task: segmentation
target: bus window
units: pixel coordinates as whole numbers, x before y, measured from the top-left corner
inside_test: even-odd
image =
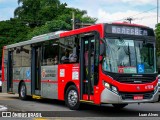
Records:
[[[22,57],[21,48],[19,47],[15,48],[14,47],[13,56],[13,64],[12,62],[13,66],[14,67],[21,67],[22,65]]]
[[[56,44],[52,42],[51,42],[48,44],[43,46],[42,51],[42,64],[43,66],[48,65],[46,66],[50,65],[54,65],[58,64],[58,44]]]
[[[60,60],[62,64],[65,63],[75,63],[79,61],[79,39],[75,36],[70,36],[72,37],[68,37],[64,39],[65,38],[60,39],[60,49],[59,47],[60,51],[59,49],[60,53]]]
[[[27,46],[22,46],[21,49],[22,56],[21,54],[22,58],[22,65],[23,67],[27,67],[31,66],[31,49],[30,45],[25,45]]]

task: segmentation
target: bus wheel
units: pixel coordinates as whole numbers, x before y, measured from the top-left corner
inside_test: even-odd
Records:
[[[72,86],[69,86],[66,92],[65,97],[65,102],[68,107],[72,110],[77,110],[79,108],[80,102],[79,101],[79,97],[77,89],[75,85],[70,85]]]
[[[20,86],[19,94],[19,98],[23,100],[26,100],[27,98],[27,91],[26,86],[24,82],[22,82]]]
[[[121,109],[128,105],[129,104],[112,104],[115,108],[120,109]]]

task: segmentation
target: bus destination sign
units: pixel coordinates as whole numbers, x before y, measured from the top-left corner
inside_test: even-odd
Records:
[[[135,35],[149,36],[148,35],[148,31],[144,29],[136,27],[121,26],[112,26],[112,33],[119,34]]]

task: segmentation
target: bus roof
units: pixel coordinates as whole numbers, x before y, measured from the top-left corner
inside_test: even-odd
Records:
[[[29,40],[17,43],[5,46],[4,48],[6,49],[15,48],[13,47],[18,47],[31,44],[37,43],[45,41],[54,39],[58,38],[63,37],[74,35],[87,32],[99,30],[100,32],[102,29],[102,25],[106,23],[102,23],[100,24],[95,24],[91,26],[89,26],[82,28],[77,29],[69,31],[58,31],[45,34],[33,37],[31,40]],[[129,26],[142,27],[149,28],[149,27],[141,25],[135,24],[126,23],[114,22],[116,23],[111,23],[107,25],[120,25]],[[103,35],[103,31],[100,35],[102,37]]]
[[[29,40],[17,43],[9,45],[6,46],[5,49],[8,49],[21,46],[26,45],[32,44],[35,43],[42,42],[48,40],[55,39],[60,37],[60,33],[65,32],[67,31],[56,31],[58,32],[53,32],[41,35],[33,37],[31,40]]]
[[[29,40],[17,43],[5,46],[4,48],[6,49],[15,48],[13,47],[18,47],[31,44],[36,43],[37,43],[49,40],[56,39],[57,37],[57,39],[61,37],[64,37],[72,35],[79,34],[85,32],[93,31],[99,29],[100,31],[100,26],[102,26],[102,24],[94,24],[96,25],[89,26],[82,28],[69,31],[58,31],[45,34],[33,37],[31,40]]]

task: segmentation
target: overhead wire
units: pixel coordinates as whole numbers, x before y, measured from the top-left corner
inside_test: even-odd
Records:
[[[153,7],[155,8],[152,8],[148,10],[146,10],[142,12],[131,16],[125,17],[124,18],[112,21],[113,22],[115,22],[125,20],[128,18],[132,18],[135,19],[133,17],[146,13],[155,9],[157,9],[157,7]]]

